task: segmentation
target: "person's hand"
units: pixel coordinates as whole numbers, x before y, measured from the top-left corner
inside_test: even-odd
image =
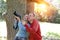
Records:
[[[25,19],[27,22],[28,18],[28,16],[27,13],[24,17],[24,21]]]
[[[23,20],[22,19],[22,23],[23,25],[27,24],[27,22]]]

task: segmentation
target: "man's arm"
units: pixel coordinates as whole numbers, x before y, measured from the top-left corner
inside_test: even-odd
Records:
[[[26,30],[31,33],[36,32],[37,32],[38,28],[38,22],[36,21],[34,21],[33,25],[32,25],[29,27],[26,23],[25,27],[26,25]]]
[[[39,25],[37,20],[34,20],[34,22],[32,26],[32,30],[35,32],[37,32],[38,28]]]
[[[35,24],[33,28],[28,27],[28,24],[25,25],[26,26],[26,29],[29,33],[32,34],[33,36],[36,36],[40,40],[41,39],[41,35],[38,35],[36,32],[37,32],[38,29],[38,26],[37,29],[35,27],[39,25],[34,23]],[[34,28],[34,29],[33,29]],[[35,29],[36,29],[36,30]]]

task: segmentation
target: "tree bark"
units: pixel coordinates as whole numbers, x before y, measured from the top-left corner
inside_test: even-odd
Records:
[[[7,40],[13,40],[17,31],[13,29],[13,25],[14,15],[13,16],[14,11],[18,11],[16,12],[23,17],[23,16],[26,12],[26,0],[7,0],[7,12],[4,16],[4,17],[6,21],[7,27]]]

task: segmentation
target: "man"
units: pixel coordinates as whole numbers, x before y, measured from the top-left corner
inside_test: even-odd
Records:
[[[34,16],[35,16],[34,13],[29,13],[28,21],[30,22],[30,28],[29,26],[26,22],[25,26],[27,31],[28,31],[29,35],[29,40],[42,40],[40,28],[39,22],[36,20]]]
[[[28,39],[28,35],[26,34],[28,34],[25,27],[24,26],[21,20],[21,16],[19,15],[15,12],[14,11],[15,18],[14,29],[17,29],[18,27],[18,31],[16,35],[14,40],[28,40],[27,37]]]

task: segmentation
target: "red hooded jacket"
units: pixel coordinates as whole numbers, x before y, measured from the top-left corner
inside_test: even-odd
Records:
[[[41,32],[39,22],[35,19],[34,18],[33,23],[30,24],[30,28],[27,23],[26,26],[25,24],[26,29],[29,33],[29,40],[42,40]]]

